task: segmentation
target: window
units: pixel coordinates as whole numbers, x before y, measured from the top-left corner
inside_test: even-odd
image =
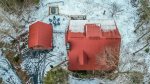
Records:
[[[66,49],[69,50],[70,50],[70,46],[71,47],[69,42],[68,44],[67,42]]]

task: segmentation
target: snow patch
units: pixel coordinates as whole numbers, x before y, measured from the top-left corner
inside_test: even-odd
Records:
[[[85,24],[97,24],[95,25],[100,26],[100,28],[104,31],[108,31],[117,29],[116,28],[116,26],[114,20],[110,19],[101,19],[97,20],[95,19],[93,20],[70,20],[69,30],[71,30],[73,32],[84,32],[84,28]]]
[[[9,62],[5,57],[5,55],[4,57],[2,53],[0,49],[0,77],[4,80],[2,81],[6,84],[22,84],[21,81],[14,70]]]

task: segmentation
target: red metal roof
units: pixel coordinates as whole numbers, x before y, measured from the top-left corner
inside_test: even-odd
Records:
[[[52,31],[53,33],[52,25],[48,24],[38,21],[37,22],[31,25],[30,24],[29,30],[29,34],[28,47],[34,49],[45,49],[43,50],[47,49],[51,49],[52,47]]]
[[[119,32],[117,29],[106,32],[105,32],[102,30],[101,30],[100,26],[96,26],[95,24],[86,24],[85,27],[85,32],[81,33],[77,32],[74,32],[68,31],[67,40],[67,42],[69,42],[71,46],[69,51],[68,52],[69,64],[68,68],[70,69],[68,70],[112,70],[116,68],[118,64],[119,58],[120,47],[121,39]]]

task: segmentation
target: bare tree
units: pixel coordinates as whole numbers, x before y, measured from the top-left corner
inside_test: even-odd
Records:
[[[120,5],[115,2],[114,2],[110,4],[110,9],[111,17],[113,17],[117,15],[121,12],[123,11]]]
[[[141,48],[132,54],[134,54],[134,55],[145,48],[149,46],[150,43],[149,42],[150,38],[149,40],[150,34],[150,30],[149,26],[146,25],[150,25],[149,19],[150,21],[150,14],[149,16],[150,13],[149,0],[139,0],[138,3],[139,4],[138,8],[137,12],[138,11],[139,18],[138,21],[139,23],[137,25],[135,30],[134,31],[136,34],[138,30],[139,31],[138,34],[142,36],[139,36],[138,40],[137,38],[137,42],[140,42],[141,39],[145,38],[146,40],[145,39],[146,43],[142,48]],[[141,29],[144,27],[144,28],[142,31]]]
[[[137,7],[139,3],[139,0],[130,0],[130,2],[133,7]]]

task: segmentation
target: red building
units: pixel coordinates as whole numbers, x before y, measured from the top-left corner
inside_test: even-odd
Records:
[[[109,22],[108,21],[108,25],[104,24],[102,23],[104,22],[100,22],[100,24],[95,23],[95,22],[84,21],[76,20],[78,21],[74,21],[70,22],[69,28],[66,39],[70,46],[70,49],[68,50],[69,66],[68,65],[69,70],[75,71],[78,70],[102,70],[107,71],[116,69],[119,61],[120,45],[121,41],[121,37],[118,30],[114,20],[113,22]],[[107,30],[110,27],[112,27],[112,30]],[[111,24],[113,23],[114,21],[114,23],[115,24]],[[106,27],[106,30],[103,30],[105,29]]]
[[[36,22],[31,25],[30,24],[29,31],[28,46],[29,48],[34,49],[39,49],[37,50],[41,49],[39,50],[43,49],[41,50],[47,50],[48,48],[48,50],[52,48],[52,35],[53,29],[52,25],[48,24],[38,21]]]

